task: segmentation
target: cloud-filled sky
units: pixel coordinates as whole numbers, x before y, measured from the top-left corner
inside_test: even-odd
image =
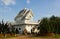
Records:
[[[58,16],[60,16],[60,0],[0,0],[0,21],[3,19],[6,21],[12,20],[10,21],[14,20],[14,18],[18,13],[18,12],[24,8],[32,9],[34,16],[34,20],[36,20],[40,19],[44,17],[49,17],[53,15]]]

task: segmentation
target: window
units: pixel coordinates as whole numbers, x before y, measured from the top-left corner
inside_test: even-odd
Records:
[[[21,30],[21,28],[18,29]]]

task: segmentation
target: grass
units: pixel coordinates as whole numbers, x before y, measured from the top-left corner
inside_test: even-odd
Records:
[[[0,36],[0,38],[14,38],[18,36],[16,36]]]
[[[60,34],[57,34],[53,36],[35,36],[34,38],[38,37],[39,38],[60,38]]]
[[[60,34],[56,34],[54,38],[60,38]]]
[[[11,34],[5,34],[5,36],[2,34],[0,34],[0,38],[14,38],[18,36],[15,34],[9,35]]]
[[[4,37],[5,36],[1,37],[0,38],[14,38],[18,36],[10,36]]]
[[[25,36],[26,38],[60,38],[60,34],[56,34],[55,36],[50,36],[52,37],[46,36]],[[0,38],[15,38],[19,36],[10,36],[4,37],[5,36],[1,37]],[[23,35],[22,39],[24,36],[25,35]],[[21,37],[20,35],[19,37]]]
[[[60,38],[60,34],[56,34],[55,36],[41,36],[39,37],[46,38],[51,38],[49,37],[56,38]]]
[[[56,34],[55,36],[51,36],[53,38],[60,38],[60,34]],[[50,36],[41,36],[39,37],[45,38],[49,38]]]

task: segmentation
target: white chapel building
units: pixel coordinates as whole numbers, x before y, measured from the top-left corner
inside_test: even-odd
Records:
[[[21,10],[17,15],[14,20],[16,22],[10,24],[14,27],[14,28],[19,30],[20,34],[21,33],[23,32],[25,28],[28,28],[29,31],[29,28],[27,27],[31,27],[38,26],[39,23],[38,22],[34,22],[33,19],[34,16],[32,10],[31,9],[27,9],[25,8]]]

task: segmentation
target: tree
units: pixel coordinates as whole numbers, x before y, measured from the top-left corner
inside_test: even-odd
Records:
[[[41,21],[39,27],[40,25],[40,33],[48,33],[49,31],[49,22],[47,18],[43,18]]]
[[[16,34],[19,34],[19,32],[17,28],[16,30]]]
[[[57,17],[53,15],[54,16],[52,16],[49,18],[43,18],[40,23],[39,25],[40,27],[40,32],[43,33],[53,33],[57,34],[60,33],[60,17]]]

